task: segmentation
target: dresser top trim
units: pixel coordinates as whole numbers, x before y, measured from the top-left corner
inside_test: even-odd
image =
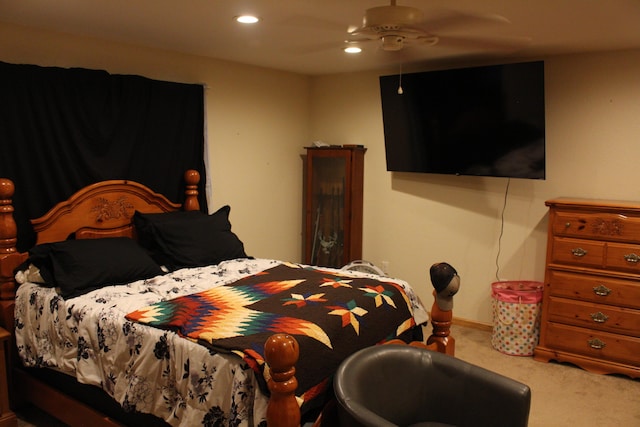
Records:
[[[640,202],[623,201],[615,200],[604,200],[580,198],[557,198],[548,200],[545,203],[546,206],[557,208],[577,208],[596,209],[601,211],[604,209],[622,209],[628,211],[634,211],[640,214]]]

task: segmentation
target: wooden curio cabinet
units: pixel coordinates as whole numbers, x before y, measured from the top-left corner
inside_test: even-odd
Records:
[[[361,146],[346,146],[342,147],[308,147],[306,156],[305,221],[305,263],[319,266],[340,268],[351,261],[362,258],[363,179],[364,175],[364,156],[366,149]]]

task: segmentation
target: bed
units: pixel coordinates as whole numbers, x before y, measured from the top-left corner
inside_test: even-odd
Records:
[[[13,406],[27,402],[41,408],[70,425],[180,425],[297,426],[303,420],[314,420],[331,395],[330,376],[342,359],[359,348],[394,340],[422,342],[422,329],[429,316],[407,282],[364,273],[316,267],[269,259],[256,259],[246,255],[240,239],[231,231],[228,205],[209,215],[200,213],[197,198],[198,171],[185,172],[185,202],[180,206],[139,183],[123,180],[102,181],[82,189],[32,223],[37,235],[36,246],[26,254],[16,250],[16,229],[11,201],[15,188],[10,180],[0,178],[0,322],[13,336],[8,374]],[[437,351],[453,355],[455,342],[449,334],[451,311],[442,311],[434,304],[431,311],[432,334],[423,344]],[[193,241],[217,242],[205,250]],[[93,262],[101,265],[98,276]]]

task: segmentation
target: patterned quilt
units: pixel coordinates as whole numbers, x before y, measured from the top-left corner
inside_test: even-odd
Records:
[[[211,266],[178,270],[165,275],[124,285],[104,287],[81,296],[65,300],[54,289],[31,283],[21,284],[17,291],[15,312],[18,353],[24,364],[30,367],[50,367],[73,376],[83,383],[100,387],[125,409],[154,414],[173,426],[218,425],[245,427],[265,427],[268,398],[261,390],[260,377],[247,361],[229,352],[231,347],[216,352],[211,345],[199,345],[173,331],[127,320],[125,316],[147,306],[159,306],[178,298],[207,293],[212,289],[235,283],[250,277],[254,280],[265,277],[262,273],[283,264],[282,261],[266,259],[236,259]],[[293,314],[286,317],[320,325],[320,330],[310,327],[306,340],[304,334],[296,334],[297,341],[327,348],[323,353],[337,357],[337,353],[329,351],[322,333],[330,338],[329,345],[335,349],[342,340],[322,322],[295,314],[300,306],[306,306],[321,309],[322,317],[333,320],[338,329],[349,336],[367,335],[373,332],[373,313],[395,311],[387,302],[384,292],[359,290],[377,282],[369,280],[354,280],[328,268],[334,278],[308,295],[295,285],[287,294],[283,289],[281,305]],[[409,298],[416,323],[421,324],[428,320],[427,314],[412,288],[404,281],[393,279]],[[330,303],[319,300],[330,298],[335,290],[349,284],[355,294],[360,294],[353,306],[335,300]],[[301,361],[310,361],[310,366],[298,365],[298,372],[313,371],[314,364],[324,368],[325,361],[311,355],[304,345]],[[259,363],[264,339],[255,339],[260,345],[237,344],[241,355],[255,347],[255,363]],[[247,319],[268,318],[269,310],[249,306],[244,308]],[[383,283],[382,287],[396,294],[391,300],[398,306],[399,294],[394,286]],[[351,272],[355,277],[374,279],[378,277],[357,272]],[[273,316],[264,328],[279,327]],[[234,328],[246,328],[240,318]],[[237,340],[246,339],[239,335],[226,339]],[[198,325],[192,324],[187,329],[197,329]],[[376,298],[382,303],[378,308],[375,303]],[[257,331],[265,336],[271,332]]]
[[[284,332],[295,336],[300,346],[300,359],[296,366],[296,375],[299,385],[297,393],[303,400],[303,411],[311,405],[307,403],[325,389],[332,374],[343,359],[357,350],[401,335],[416,326],[410,299],[398,283],[292,264],[281,264],[231,283],[201,292],[156,303],[128,314],[127,319],[164,329],[168,329],[214,350],[239,354],[253,369],[262,374],[264,369],[263,346],[268,337],[274,333]]]

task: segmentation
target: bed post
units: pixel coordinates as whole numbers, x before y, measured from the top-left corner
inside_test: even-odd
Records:
[[[442,311],[434,300],[431,311],[431,323],[433,327],[432,333],[426,341],[427,345],[435,346],[436,351],[452,356],[455,356],[455,339],[450,334],[450,330],[452,322],[453,312],[452,310]],[[434,297],[437,296],[435,290],[433,293]]]
[[[295,396],[295,391],[298,385],[295,375],[295,365],[299,356],[299,348],[297,342],[293,336],[286,334],[275,334],[270,337],[265,344],[265,359],[269,366],[270,374],[268,381],[268,387],[271,393],[267,411],[267,427],[300,427],[300,409]]]
[[[1,306],[0,321],[0,325],[12,332],[13,328],[13,312],[15,293],[15,284],[13,274],[14,269],[27,258],[27,254],[18,253],[16,248],[17,240],[17,227],[13,215],[14,209],[12,205],[12,199],[15,189],[14,183],[10,180],[5,178],[0,178],[0,300]]]
[[[200,173],[196,170],[191,169],[186,171],[184,176],[185,184],[185,201],[183,205],[183,211],[196,211],[200,210],[200,207],[198,199],[198,186],[200,179]]]
[[[429,276],[434,289],[433,291],[434,301],[431,312],[431,322],[433,326],[433,332],[427,340],[427,345],[435,346],[437,351],[454,357],[455,349],[455,342],[454,338],[450,336],[450,329],[452,322],[453,296],[459,291],[460,285],[460,278],[455,268],[445,262],[440,262],[432,265],[429,270]]]

